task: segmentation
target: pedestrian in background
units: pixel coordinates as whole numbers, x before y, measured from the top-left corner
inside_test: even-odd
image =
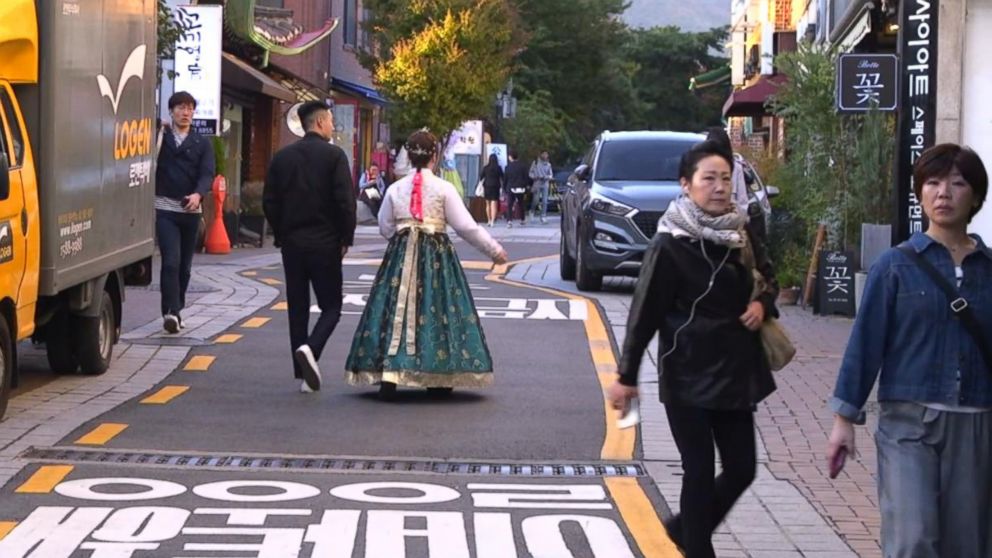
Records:
[[[499,162],[498,158],[495,154],[491,154],[487,163],[482,170],[479,180],[483,182],[484,194],[484,198],[486,202],[486,207],[488,226],[492,228],[499,213],[499,203],[503,188],[504,180],[504,174]]]
[[[189,92],[181,91],[170,96],[168,103],[172,124],[161,128],[156,173],[155,198],[156,234],[162,261],[160,273],[161,308],[164,330],[171,334],[178,333],[183,326],[181,313],[186,305],[186,294],[190,280],[192,263],[202,215],[202,200],[210,192],[215,173],[215,159],[212,144],[191,128],[197,102]]]
[[[406,148],[415,171],[389,187],[379,214],[380,231],[389,243],[355,334],[347,362],[348,382],[353,385],[378,384],[381,398],[392,399],[397,386],[418,387],[448,392],[457,387],[484,387],[492,382],[493,364],[470,289],[456,252],[446,232],[448,226],[496,263],[506,263],[507,256],[501,245],[476,223],[452,184],[437,177],[429,170],[436,165],[438,141],[428,131],[418,131],[409,137]]]
[[[743,166],[735,157],[732,172],[732,178],[733,198],[739,210],[745,214],[749,214],[749,206],[750,202],[749,197],[748,187],[744,172]],[[734,154],[731,140],[725,129],[721,127],[710,127],[707,132],[707,140],[714,141],[733,156]]]
[[[669,205],[645,256],[632,302],[617,382],[608,388],[607,395],[615,409],[626,409],[637,394],[638,374],[644,352],[651,339],[659,332],[659,393],[682,460],[683,476],[679,513],[664,522],[670,538],[690,558],[714,558],[711,535],[756,475],[756,451],[753,413],[755,405],[774,391],[775,386],[758,331],[766,318],[778,316],[774,303],[778,291],[774,273],[763,246],[746,229],[747,217],[733,204],[731,179],[732,155],[715,142],[705,141],[682,155],[679,174],[683,194]],[[722,472],[715,477],[714,444],[719,452]],[[764,278],[764,288],[754,292],[755,270]]]
[[[549,152],[545,150],[541,152],[539,158],[534,161],[529,170],[529,176],[532,181],[532,187],[531,191],[533,196],[531,206],[531,212],[533,219],[538,216],[537,210],[539,205],[541,209],[540,214],[540,220],[542,224],[546,223],[550,182],[553,178],[553,171],[552,166],[549,160]]]
[[[505,173],[505,186],[508,199],[508,206],[506,215],[508,227],[512,227],[512,220],[517,209],[520,211],[520,223],[522,227],[526,223],[527,210],[524,204],[524,198],[530,187],[530,179],[527,165],[519,159],[519,154],[516,149],[511,149],[508,154],[509,161]]]
[[[328,339],[339,321],[342,305],[342,261],[353,241],[356,224],[356,198],[347,156],[340,148],[329,143],[334,127],[332,114],[326,105],[318,101],[303,103],[298,112],[306,133],[302,139],[276,153],[269,167],[263,194],[263,211],[272,228],[276,244],[280,246],[285,276],[291,346],[293,357],[294,376],[302,381],[300,390],[305,393],[320,390],[321,380],[318,362]],[[309,331],[311,286],[321,312],[313,330]]]
[[[913,188],[929,223],[926,233],[914,233],[908,241],[883,253],[870,270],[864,292],[838,376],[831,406],[836,414],[826,456],[835,473],[855,450],[854,424],[878,379],[879,416],[876,436],[882,550],[885,557],[896,558],[986,558],[992,555],[992,364],[989,360],[992,336],[992,253],[979,236],[967,234],[967,226],[986,200],[989,175],[975,151],[953,144],[940,144],[925,151],[914,165]]]
[[[360,203],[357,209],[357,222],[365,225],[367,221],[376,221],[381,202],[386,189],[386,184],[381,174],[380,168],[374,161],[363,174],[359,178],[358,200]]]

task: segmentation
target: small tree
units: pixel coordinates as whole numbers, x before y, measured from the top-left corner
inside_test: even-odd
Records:
[[[367,52],[363,55],[363,63],[372,68],[375,82],[395,104],[390,113],[393,124],[404,131],[426,126],[446,141],[449,134],[465,121],[487,114],[496,94],[506,82],[512,65],[515,31],[510,22],[514,13],[506,0],[477,0],[467,4],[458,0],[448,1],[449,7],[437,19],[432,15],[446,2],[426,0],[422,2],[413,2],[410,11],[421,19],[419,26],[407,14],[397,24],[402,29],[408,29],[408,36],[397,35],[395,29],[384,29],[372,24],[372,35],[380,47],[378,54]]]
[[[183,33],[183,26],[177,21],[165,0],[157,0],[157,61],[156,68],[157,74],[157,79],[160,83],[163,74],[162,63],[163,60],[173,59],[175,55],[175,49],[176,43]],[[174,78],[174,71],[169,71],[169,78]]]
[[[552,96],[548,91],[541,90],[531,94],[527,94],[519,101],[515,118],[505,120],[501,126],[506,140],[518,150],[524,161],[534,159],[544,150],[554,152],[567,142],[566,127],[569,118],[554,106]]]
[[[888,223],[891,219],[891,189],[894,150],[892,144],[895,123],[892,115],[874,111],[859,115],[839,115],[835,108],[836,52],[802,43],[796,52],[779,55],[775,60],[776,65],[787,78],[770,102],[771,111],[785,119],[787,157],[774,180],[783,187],[783,196],[777,199],[771,251],[779,266],[805,266],[809,259],[809,252],[817,226],[824,223],[828,228],[828,247],[855,251],[860,247],[861,223]],[[783,273],[795,273],[799,269],[783,269]]]

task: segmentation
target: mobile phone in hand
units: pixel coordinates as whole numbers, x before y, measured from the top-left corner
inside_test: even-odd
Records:
[[[841,446],[829,464],[829,478],[834,479],[837,477],[844,467],[848,453],[848,450],[846,446]]]
[[[617,421],[617,427],[620,429],[624,429],[632,427],[638,424],[640,421],[639,402],[637,397],[630,399],[626,408]]]

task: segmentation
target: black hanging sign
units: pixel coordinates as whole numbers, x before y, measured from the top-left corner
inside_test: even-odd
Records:
[[[938,16],[939,0],[901,0],[900,5],[899,55],[902,79],[900,86],[900,112],[898,118],[898,145],[894,191],[897,211],[893,229],[893,244],[897,244],[913,234],[924,230],[924,218],[921,205],[914,192],[912,170],[914,164],[924,150],[935,144],[937,76]]]
[[[896,111],[898,104],[898,58],[892,54],[843,54],[838,57],[837,66],[837,82],[836,101],[838,113],[862,113],[873,109],[887,112]]]

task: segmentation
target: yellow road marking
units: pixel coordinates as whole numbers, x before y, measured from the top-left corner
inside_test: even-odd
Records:
[[[638,482],[636,478],[626,477],[611,477],[604,479],[607,487],[624,521],[631,533],[642,554],[646,558],[666,558],[682,556],[675,545],[668,537],[660,519],[657,514],[652,504]]]
[[[254,277],[258,275],[257,271],[246,271],[241,273],[243,274],[241,275],[248,277]]]
[[[216,358],[215,356],[199,355],[193,357],[189,360],[184,368],[187,371],[207,371]]]
[[[189,386],[165,386],[157,392],[139,402],[143,404],[165,404],[189,390]]]
[[[215,343],[223,344],[227,344],[234,343],[241,339],[243,336],[239,334],[225,334],[219,336],[215,339]]]
[[[76,440],[76,444],[95,445],[103,445],[122,432],[129,426],[127,424],[113,423],[103,423],[87,434]]]
[[[286,302],[278,302],[271,307],[271,310],[279,311],[283,311],[288,310],[288,303]]]
[[[270,321],[270,318],[264,317],[255,317],[249,319],[240,325],[241,327],[248,328],[259,328],[266,324],[266,323]]]
[[[516,261],[494,267],[493,272],[485,278],[493,282],[535,290],[571,300],[581,300],[587,304],[587,318],[584,323],[591,356],[601,386],[604,390],[616,380],[617,363],[606,327],[596,305],[586,297],[545,287],[538,287],[506,279],[504,276],[512,266],[552,259],[557,256],[543,256]],[[606,433],[601,452],[601,460],[633,460],[636,437],[636,428],[620,429],[616,426],[617,413],[603,395],[604,414],[606,422]]]
[[[494,265],[492,262],[484,261],[464,261],[461,262],[464,269],[473,270],[479,270],[488,271],[494,267]]]
[[[14,521],[0,521],[0,541],[4,538],[17,526],[18,522]]]
[[[269,285],[274,286],[282,285],[282,282],[276,279],[272,278],[265,278],[261,279],[261,283],[262,282]]]
[[[16,493],[41,494],[51,493],[54,488],[74,469],[74,466],[68,465],[64,466],[41,466],[28,480],[15,490]]]

